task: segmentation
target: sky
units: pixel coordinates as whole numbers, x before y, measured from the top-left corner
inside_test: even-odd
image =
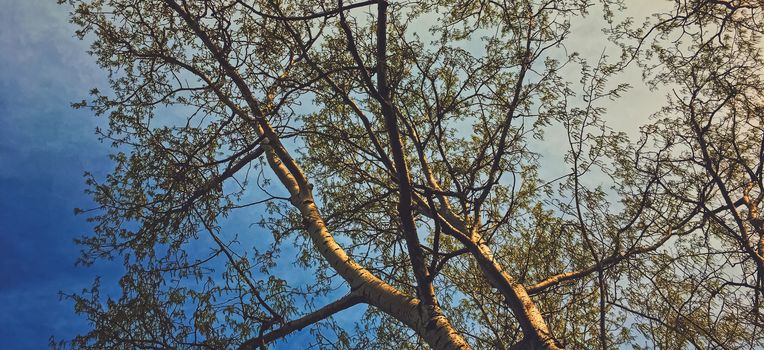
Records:
[[[86,169],[99,173],[105,172],[109,165],[106,156],[109,147],[97,141],[93,129],[100,122],[86,111],[73,110],[69,103],[82,99],[91,87],[105,85],[105,76],[86,52],[88,44],[73,37],[74,27],[68,23],[66,10],[51,0],[0,0],[0,76],[0,337],[3,341],[2,348],[10,350],[46,349],[51,335],[59,339],[69,337],[86,327],[85,321],[74,315],[71,303],[59,300],[58,291],[74,292],[88,286],[96,275],[113,275],[117,267],[102,263],[88,269],[74,266],[79,249],[73,242],[74,238],[85,233],[90,229],[83,217],[73,215],[73,207],[87,207],[90,202],[84,193],[83,173]]]
[[[106,90],[106,77],[86,52],[89,44],[74,37],[74,26],[68,23],[67,8],[56,4],[54,0],[0,0],[0,77],[0,337],[3,350],[46,349],[50,338],[67,339],[86,329],[87,322],[74,314],[72,304],[59,298],[58,291],[73,292],[89,286],[95,276],[104,276],[105,285],[121,272],[121,267],[104,261],[91,267],[75,267],[75,262],[79,249],[73,242],[74,238],[87,233],[91,229],[84,217],[73,215],[73,207],[89,208],[92,203],[84,192],[83,172],[90,171],[98,177],[106,174],[111,165],[107,157],[109,146],[98,141],[93,129],[105,121],[92,116],[90,111],[72,109],[69,104],[87,97],[87,92],[94,86]],[[632,94],[633,105],[643,107],[616,110],[616,125],[635,125],[634,118],[644,118],[649,112],[639,100],[647,101],[655,97],[638,88]],[[588,40],[583,47],[595,54],[601,51],[596,40]],[[309,334],[305,332],[293,336],[288,344],[301,344]],[[549,151],[559,151],[554,139],[544,143]],[[584,33],[595,28],[582,28]]]
[[[59,291],[70,293],[89,287],[96,276],[100,276],[107,291],[121,274],[121,264],[99,262],[90,267],[74,266],[80,249],[72,240],[87,233],[92,229],[83,216],[74,216],[74,208],[89,208],[94,206],[85,192],[83,173],[87,170],[102,179],[112,167],[108,159],[109,145],[99,142],[94,132],[97,125],[105,126],[105,120],[95,117],[90,111],[72,109],[70,103],[88,98],[88,91],[95,87],[108,92],[106,75],[86,52],[89,44],[74,37],[75,26],[68,22],[68,9],[52,0],[0,0],[0,77],[0,340],[0,348],[7,350],[35,350],[48,348],[49,339],[66,340],[87,330],[87,321],[74,314],[72,302],[59,299]],[[290,348],[308,342],[311,335],[306,331],[294,334],[275,348]],[[229,226],[248,229],[250,222],[233,222]],[[357,314],[363,312],[363,307],[357,306],[344,314]]]

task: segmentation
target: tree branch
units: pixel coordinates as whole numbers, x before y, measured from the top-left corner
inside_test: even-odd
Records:
[[[364,302],[364,298],[355,292],[351,292],[343,297],[311,313],[297,319],[284,323],[280,328],[254,338],[248,340],[238,347],[238,350],[255,350],[259,348],[264,349],[267,344],[284,337],[293,332],[298,331],[308,326],[323,320],[339,312]]]

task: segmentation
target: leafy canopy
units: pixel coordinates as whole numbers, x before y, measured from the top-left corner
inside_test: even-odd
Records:
[[[85,211],[95,230],[81,239],[83,264],[116,257],[125,265],[117,294],[102,294],[99,279],[90,289],[67,296],[90,322],[90,331],[58,346],[83,349],[204,348],[252,349],[280,343],[286,335],[309,326],[312,348],[608,349],[621,347],[675,349],[691,348],[760,349],[764,341],[764,219],[760,217],[764,195],[764,108],[762,74],[762,2],[753,0],[686,0],[623,3],[615,0],[505,1],[371,1],[345,2],[270,0],[60,0],[69,5],[78,36],[93,43],[91,53],[110,77],[109,91],[91,90],[91,99],[75,104],[109,120],[98,136],[113,145],[114,170],[105,176],[86,174],[87,188],[97,206]],[[637,133],[626,133],[629,122],[616,114],[633,107],[628,90],[644,82],[667,98],[653,101],[655,114]],[[595,43],[575,31],[583,23],[602,25],[604,35]],[[599,57],[576,52],[588,44],[603,48]],[[630,19],[628,5],[654,14]]]

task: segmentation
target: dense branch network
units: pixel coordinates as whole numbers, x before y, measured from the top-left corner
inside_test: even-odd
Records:
[[[762,3],[753,1],[676,1],[671,10],[659,11],[641,27],[618,15],[620,1],[475,1],[403,2],[379,0],[355,2],[243,0],[69,1],[79,37],[94,40],[92,52],[110,76],[110,94],[94,90],[92,100],[74,104],[108,116],[108,128],[97,133],[114,144],[115,169],[103,178],[88,174],[89,190],[98,206],[88,212],[95,232],[81,239],[84,263],[119,256],[126,265],[117,299],[102,299],[98,281],[92,290],[68,296],[91,321],[92,330],[68,344],[77,348],[265,348],[294,332],[311,327],[315,346],[457,349],[611,349],[627,344],[661,348],[755,348],[762,342],[764,283],[764,220],[760,216],[764,194],[764,111],[761,44]],[[650,87],[669,93],[665,104],[637,136],[618,131],[607,106],[628,101],[627,71],[639,68]],[[575,52],[573,23],[601,11],[616,59],[605,54],[592,58]],[[364,309],[349,328],[332,316]],[[258,224],[241,228],[227,223],[235,217]],[[553,155],[541,151],[544,144],[562,145]],[[285,265],[302,272],[284,274]]]

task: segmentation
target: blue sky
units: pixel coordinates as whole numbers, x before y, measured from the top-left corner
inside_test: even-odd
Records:
[[[84,193],[83,172],[87,170],[101,177],[109,170],[108,145],[100,143],[94,134],[95,126],[105,123],[87,111],[70,109],[70,103],[85,98],[88,90],[96,86],[107,92],[105,74],[86,53],[89,44],[73,37],[74,27],[68,23],[67,7],[56,5],[55,0],[0,0],[0,78],[0,336],[3,350],[45,349],[49,338],[67,339],[86,328],[86,322],[74,314],[71,303],[59,300],[58,291],[73,292],[89,286],[96,275],[104,276],[105,285],[117,278],[121,268],[113,264],[101,263],[89,268],[73,266],[79,249],[73,242],[73,238],[87,233],[91,229],[83,217],[73,215],[73,207],[89,208],[91,202]],[[649,104],[636,104],[643,107],[620,111],[616,124],[635,127],[634,117],[645,118]],[[290,337],[290,345],[303,344],[310,334],[305,331]],[[649,101],[653,96],[640,89],[627,99]],[[600,44],[594,40],[586,40],[589,50],[596,54],[601,52]],[[349,321],[361,308],[357,307],[339,316]],[[555,153],[558,149],[552,139],[541,146]],[[248,227],[248,221],[232,224],[242,229]],[[589,28],[578,32],[587,35],[596,30]]]
[[[89,285],[95,275],[113,275],[116,269],[104,263],[90,268],[74,268],[78,250],[71,240],[89,230],[84,218],[73,216],[73,207],[88,207],[89,200],[84,194],[83,171],[88,169],[101,174],[108,168],[107,146],[98,142],[93,131],[98,120],[85,111],[76,111],[69,107],[69,103],[83,98],[89,88],[105,84],[104,75],[85,52],[88,44],[73,37],[73,27],[68,23],[66,10],[51,0],[18,1],[14,0],[0,0],[0,95],[0,336],[5,350],[45,349],[50,335],[57,338],[70,337],[85,326],[84,321],[74,315],[71,304],[58,299],[58,290],[75,291]]]
[[[101,262],[89,268],[74,266],[79,250],[72,239],[90,232],[90,227],[84,217],[73,215],[73,207],[90,208],[92,203],[84,193],[83,172],[87,170],[102,178],[112,167],[107,157],[109,146],[98,141],[94,133],[95,126],[106,123],[88,111],[71,109],[71,102],[82,100],[93,86],[108,92],[106,75],[86,53],[89,44],[74,37],[75,27],[68,23],[68,9],[52,0],[0,0],[0,77],[0,330],[1,348],[7,350],[46,349],[51,335],[57,339],[68,339],[88,328],[85,320],[74,314],[71,302],[59,300],[58,291],[75,292],[90,286],[95,276],[102,276],[106,292],[122,272],[120,265]],[[287,348],[308,342],[311,333],[304,331],[290,336],[285,343],[276,344],[276,348]],[[352,316],[364,311],[358,306],[339,315],[339,320],[351,321]],[[227,226],[243,230],[249,227],[249,222],[232,222]]]

